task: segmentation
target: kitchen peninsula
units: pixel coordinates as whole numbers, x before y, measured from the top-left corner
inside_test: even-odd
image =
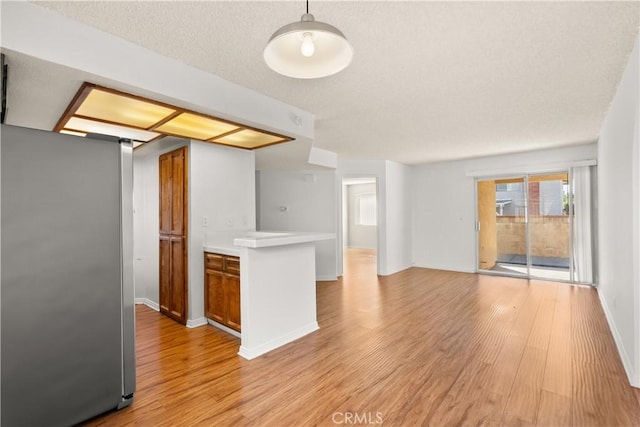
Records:
[[[335,234],[326,233],[276,232],[250,231],[237,232],[207,233],[205,247],[205,281],[212,275],[218,274],[214,268],[220,267],[221,274],[227,276],[229,293],[225,300],[233,303],[237,293],[231,289],[238,286],[234,276],[239,268],[239,301],[240,309],[239,318],[235,319],[233,307],[227,311],[227,316],[215,316],[213,325],[231,332],[240,330],[241,346],[238,354],[247,359],[252,359],[310,333],[318,329],[316,310],[315,241],[335,239]],[[217,295],[209,305],[221,300]],[[205,283],[205,292],[210,292],[210,287]],[[205,301],[210,301],[210,296],[205,294]]]

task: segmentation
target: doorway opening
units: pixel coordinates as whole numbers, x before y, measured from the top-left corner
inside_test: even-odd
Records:
[[[378,237],[378,202],[377,179],[373,177],[351,177],[342,179],[342,230],[343,274],[349,273],[350,266],[357,265],[367,265],[377,275]]]

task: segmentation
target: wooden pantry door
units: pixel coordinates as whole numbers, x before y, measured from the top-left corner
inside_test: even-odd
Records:
[[[187,173],[187,146],[159,156],[159,245],[160,253],[159,290],[160,312],[180,323],[187,324],[187,267],[188,263],[187,238],[188,234],[187,225],[188,200]]]

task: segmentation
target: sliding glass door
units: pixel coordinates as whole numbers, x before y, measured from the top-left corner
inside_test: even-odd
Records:
[[[550,174],[528,175],[507,178],[485,179],[477,180],[478,244],[478,270],[500,274],[568,281],[572,280],[571,273],[571,226],[572,206],[568,172]]]
[[[568,172],[555,174],[533,175],[528,177],[528,208],[531,263],[529,275],[533,277],[571,281],[570,270],[570,234],[572,206],[569,205],[570,198]]]
[[[525,177],[516,177],[512,178],[478,181],[478,193],[479,269],[512,275],[528,275],[527,269],[528,261],[528,242],[526,226],[527,220],[527,203],[525,181]]]

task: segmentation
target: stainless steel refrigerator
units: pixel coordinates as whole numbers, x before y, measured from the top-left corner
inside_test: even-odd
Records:
[[[135,333],[134,328],[132,147],[130,142],[111,138],[85,138],[19,127],[2,125],[0,130],[1,228],[1,315],[1,384],[0,405],[2,426],[66,426],[75,424],[99,414],[131,403],[135,386]]]

